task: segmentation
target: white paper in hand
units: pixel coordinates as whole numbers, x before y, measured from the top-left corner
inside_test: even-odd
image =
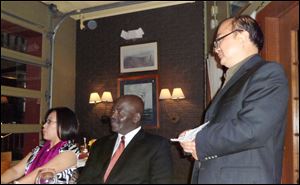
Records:
[[[171,138],[170,140],[173,142],[180,142],[191,141],[195,139],[197,133],[203,129],[209,122],[208,120],[207,122],[202,125],[200,125],[200,126],[190,130],[186,131],[185,135],[177,138]]]

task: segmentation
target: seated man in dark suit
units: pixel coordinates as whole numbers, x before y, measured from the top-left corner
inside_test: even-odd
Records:
[[[144,109],[144,103],[140,97],[133,95],[125,95],[117,99],[112,109],[111,124],[112,130],[115,134],[101,138],[93,145],[89,158],[78,180],[79,184],[91,183],[132,184],[151,184],[172,183],[172,159],[170,149],[170,145],[167,139],[159,136],[146,133],[141,127],[141,119]]]

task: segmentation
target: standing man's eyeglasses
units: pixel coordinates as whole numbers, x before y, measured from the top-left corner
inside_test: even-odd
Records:
[[[220,45],[219,45],[221,40],[233,33],[237,31],[245,31],[241,29],[237,29],[235,30],[234,30],[231,32],[221,37],[215,39],[214,44],[213,42],[214,46],[214,49],[218,49]]]

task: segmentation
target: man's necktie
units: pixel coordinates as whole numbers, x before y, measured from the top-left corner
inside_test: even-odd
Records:
[[[104,177],[104,182],[106,182],[107,178],[109,175],[111,171],[118,159],[122,153],[125,147],[125,136],[122,136],[121,139],[121,141],[117,149],[113,155],[106,171]]]

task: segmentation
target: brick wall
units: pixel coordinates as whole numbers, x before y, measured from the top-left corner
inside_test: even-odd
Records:
[[[152,133],[158,134],[168,138],[175,137],[183,130],[194,127],[200,123],[204,108],[204,83],[203,79],[204,71],[204,36],[203,13],[203,1],[194,3],[174,6],[104,18],[97,20],[98,26],[95,30],[80,30],[78,24],[77,37],[76,78],[76,110],[81,126],[80,131],[81,135],[91,138],[98,138],[108,134],[110,129],[108,124],[102,124],[99,118],[104,108],[103,104],[92,105],[88,103],[89,95],[92,91],[96,91],[101,95],[104,90],[111,91],[114,99],[117,97],[117,79],[121,77],[145,75],[146,74],[159,74],[159,92],[161,88],[168,88],[171,90],[176,87],[181,87],[186,97],[186,99],[177,102],[173,101],[159,101],[160,113],[159,111],[160,128],[147,130]],[[144,43],[157,42],[158,46],[158,62],[159,70],[153,71],[121,74],[119,69],[120,65],[120,46]],[[190,179],[190,174],[192,167],[192,162],[187,158],[183,157],[177,145],[173,143],[172,148],[175,175],[174,180],[175,183],[188,183]],[[125,41],[120,36],[121,30],[130,30],[139,28],[140,27],[145,31],[144,38],[133,41]],[[180,115],[180,119],[177,123],[173,123],[168,117],[166,113],[166,109],[170,112],[174,112]]]

